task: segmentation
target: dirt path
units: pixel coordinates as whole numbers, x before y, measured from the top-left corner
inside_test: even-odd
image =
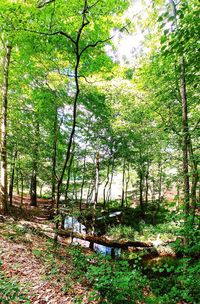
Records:
[[[70,290],[62,291],[64,277],[69,277],[70,269],[70,260],[67,259],[65,251],[60,250],[61,255],[64,254],[64,262],[60,263],[60,268],[57,266],[57,276],[51,275],[51,266],[46,265],[43,259],[34,255],[34,251],[44,254],[47,245],[45,240],[37,236],[26,233],[23,237],[23,241],[20,240],[20,237],[14,241],[14,240],[7,239],[5,233],[10,233],[9,229],[4,230],[5,226],[0,228],[0,259],[3,264],[1,268],[6,276],[14,278],[18,282],[22,289],[22,291],[27,290],[26,295],[32,304],[54,304],[87,303],[87,293],[84,287],[77,283],[72,282],[72,287]],[[79,302],[76,302],[77,297],[80,299]]]

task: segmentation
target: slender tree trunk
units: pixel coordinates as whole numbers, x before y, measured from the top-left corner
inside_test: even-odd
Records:
[[[53,204],[55,203],[55,199],[56,185],[56,174],[57,156],[57,148],[58,130],[58,110],[56,105],[55,108],[54,122],[53,131],[54,129],[53,146],[52,163],[52,196]]]
[[[194,221],[197,204],[197,187],[199,180],[198,167],[198,163],[194,154],[192,145],[191,138],[189,138],[189,150],[191,163],[192,171],[192,177],[191,194],[191,202],[193,217],[193,223]]]
[[[22,173],[21,175],[21,191],[20,204],[20,208],[22,208],[23,204],[23,199],[24,185],[24,181]]]
[[[143,194],[143,188],[144,180],[143,173],[142,169],[140,169],[139,176],[139,200],[141,212],[141,215],[144,216],[144,209]]]
[[[115,157],[113,154],[111,169],[111,175],[109,183],[109,188],[107,194],[107,203],[109,203],[111,199],[112,181],[113,183],[114,169],[115,161]]]
[[[5,54],[3,70],[3,75],[2,96],[2,105],[1,116],[2,114],[1,123],[1,155],[0,170],[1,174],[0,183],[1,183],[0,188],[0,201],[2,205],[3,211],[6,213],[8,210],[8,203],[7,182],[8,184],[7,177],[7,119],[8,97],[8,85],[9,71],[11,52],[12,49],[11,46],[6,46],[5,49]]]
[[[182,107],[182,134],[183,132],[182,139],[182,144],[183,162],[182,164],[183,168],[183,177],[184,203],[185,211],[186,219],[189,213],[190,203],[190,193],[189,172],[189,161],[188,157],[189,149],[189,134],[188,119],[188,115],[187,94],[186,89],[185,68],[185,63],[184,56],[180,56],[180,66],[181,70],[180,75],[180,92]],[[178,29],[177,16],[176,5],[174,0],[170,0],[170,2],[172,6],[176,30]]]
[[[147,168],[147,171],[145,177],[145,187],[146,185],[145,194],[145,203],[147,206],[148,202],[148,198],[149,186],[148,177],[149,179],[149,168]]]
[[[109,161],[107,168],[106,180],[103,191],[103,209],[105,209],[106,205],[106,189],[108,185],[109,181],[110,167],[110,163]]]
[[[152,180],[152,202],[155,201],[155,181],[153,177]]]
[[[34,167],[31,178],[30,192],[31,202],[31,206],[35,206],[33,207],[37,206],[37,180],[36,171]]]
[[[96,219],[95,221],[96,215],[96,208],[98,201],[99,182],[99,159],[100,157],[99,152],[96,152],[96,168],[95,185],[95,192],[94,199],[93,210],[92,227],[92,234],[94,234],[95,230],[95,225]]]
[[[186,92],[185,71],[185,66],[184,59],[182,56],[180,61],[181,67],[181,71],[180,88],[180,92],[182,103],[182,122],[183,140],[183,144],[182,148],[183,152],[183,168],[184,188],[185,212],[187,216],[189,212],[189,199],[190,195],[189,174],[189,163],[188,158],[189,138],[188,120],[188,116],[187,97]]]
[[[35,130],[35,135],[33,147],[33,159],[32,170],[31,183],[30,192],[31,202],[31,206],[37,206],[37,181],[38,163],[38,152],[39,148],[38,146],[39,142],[38,141],[40,136],[39,123],[40,122],[36,121]]]
[[[75,94],[73,106],[73,119],[71,132],[69,138],[67,150],[65,159],[60,177],[58,180],[57,185],[56,207],[56,217],[59,213],[59,205],[63,180],[66,169],[70,158],[72,143],[74,138],[76,127],[77,112],[77,108],[78,100],[80,92],[79,81],[79,68],[81,57],[87,50],[89,48],[94,47],[98,44],[89,44],[85,47],[81,49],[80,45],[82,33],[85,27],[89,24],[89,20],[87,18],[90,8],[87,0],[85,0],[82,12],[82,21],[80,26],[77,32],[76,39],[67,34],[65,36],[70,43],[72,43],[75,51],[75,57],[76,55],[75,62],[74,72],[75,88]],[[58,233],[57,234],[58,228],[58,223],[56,220],[55,238],[54,236],[55,241],[57,241]],[[101,42],[100,40],[99,43]]]
[[[128,189],[130,178],[130,166],[128,162],[127,174],[126,183],[125,196],[125,200],[127,206],[128,200]]]
[[[77,167],[74,166],[73,177],[73,197],[76,203],[77,203],[78,199],[77,192],[77,183],[76,179],[77,175]]]
[[[87,197],[86,201],[88,205],[90,203],[91,203],[93,196],[93,194],[95,190],[95,186],[96,172],[95,172],[93,177],[92,178],[88,188]]]
[[[17,155],[17,151],[16,150],[13,158],[13,160],[12,169],[10,181],[9,188],[9,192],[10,206],[12,206],[13,191],[14,185],[14,181],[15,167]]]
[[[159,202],[161,202],[162,190],[162,174],[163,170],[162,172],[162,166],[160,162],[159,167],[160,168],[159,171],[160,171],[159,174],[159,185],[158,194],[158,198]]]
[[[80,198],[79,209],[81,212],[82,208],[83,194],[83,191],[85,183],[85,179],[86,163],[86,150],[85,152],[83,165],[82,176],[82,180],[80,192]]]
[[[57,186],[56,205],[56,216],[58,219],[59,211],[59,206],[61,193],[61,189],[63,182],[64,175],[70,158],[72,145],[75,133],[76,126],[77,110],[77,104],[80,91],[79,84],[78,71],[80,60],[79,47],[79,43],[80,35],[79,38],[77,36],[77,40],[75,45],[76,49],[76,56],[75,75],[75,82],[76,90],[74,102],[73,107],[73,120],[71,132],[69,138],[67,150],[65,159],[60,177],[57,182]],[[58,235],[57,233],[59,225],[59,221],[57,220],[56,219],[56,223],[54,241],[57,242]],[[81,35],[81,31],[79,31],[80,33]]]
[[[121,208],[123,208],[124,207],[125,189],[124,190],[125,186],[125,158],[123,164],[122,180],[122,189],[121,204]]]
[[[72,151],[69,164],[67,174],[66,190],[65,191],[65,202],[66,206],[68,202],[69,197],[68,199],[69,190],[70,182],[71,173],[72,165],[74,157],[74,153],[75,145],[74,143],[73,146]]]
[[[96,152],[96,171],[95,184],[95,188],[94,203],[94,209],[96,209],[96,206],[98,202],[98,198],[99,184],[99,152]]]
[[[17,194],[18,196],[20,192],[19,189],[19,169],[20,168],[16,167],[16,188]]]

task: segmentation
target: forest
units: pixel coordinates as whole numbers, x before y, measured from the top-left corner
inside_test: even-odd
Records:
[[[45,304],[79,303],[140,304],[198,304],[200,297],[200,219],[200,168],[199,138],[200,132],[199,73],[199,24],[200,10],[198,0],[6,0],[0,0],[0,170],[0,304],[28,303]]]

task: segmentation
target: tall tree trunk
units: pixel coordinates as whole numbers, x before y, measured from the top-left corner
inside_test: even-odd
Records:
[[[80,197],[79,208],[80,212],[82,209],[83,193],[83,191],[85,183],[85,179],[86,163],[86,150],[85,152],[83,165],[82,176],[82,180],[80,192]]]
[[[124,187],[125,189],[125,158],[123,164],[122,179],[122,189],[121,204],[121,208],[125,207],[124,206],[125,191]]]
[[[109,186],[107,194],[107,203],[109,203],[111,199],[111,195],[112,185],[114,173],[115,157],[115,156],[113,153],[111,168],[111,175],[109,183]]]
[[[160,170],[159,175],[159,185],[158,194],[158,198],[159,202],[161,202],[162,190],[162,174],[163,170],[162,172],[162,166],[160,162],[159,165],[159,172]]]
[[[183,168],[184,188],[184,194],[185,208],[185,212],[186,216],[188,215],[189,211],[189,199],[190,195],[189,174],[189,163],[188,159],[189,141],[188,117],[188,113],[187,98],[186,92],[185,71],[185,64],[183,56],[182,55],[180,62],[181,67],[180,88],[180,92],[182,103],[182,121],[183,141],[182,147],[183,153]]]
[[[110,160],[107,167],[106,180],[104,185],[103,194],[103,209],[107,208],[106,207],[106,190],[109,182],[110,168]]]
[[[143,171],[141,167],[139,174],[139,201],[141,212],[142,218],[144,215],[144,209],[143,194],[143,190],[144,180]]]
[[[37,179],[35,167],[32,172],[31,180],[30,189],[31,204],[29,205],[33,206],[37,206]]]
[[[11,50],[12,50],[11,46],[6,46],[5,49],[5,53],[3,71],[3,75],[2,96],[2,101],[1,116],[2,114],[1,123],[1,155],[0,170],[1,174],[0,183],[0,201],[2,205],[3,211],[6,213],[8,210],[8,206],[7,179],[7,119],[8,97],[8,88],[9,68],[10,64]]]
[[[17,155],[17,151],[15,151],[15,155],[14,153],[12,168],[11,175],[9,187],[9,203],[11,207],[12,205],[13,191],[14,185],[14,181],[15,167]]]
[[[146,185],[145,190],[145,203],[147,206],[148,202],[148,198],[149,186],[149,180],[148,182],[149,176],[149,163],[147,166],[147,170],[145,176],[145,187]]]
[[[21,191],[20,204],[20,208],[22,208],[23,204],[23,199],[24,185],[24,179],[22,173],[21,175]]]
[[[53,142],[53,146],[52,163],[52,197],[53,203],[55,203],[55,199],[56,185],[56,178],[57,178],[56,174],[57,156],[57,148],[58,130],[58,110],[56,104],[55,106],[54,124],[53,127],[54,133]]]
[[[99,184],[99,159],[100,157],[99,152],[96,152],[96,160],[95,165],[96,163],[96,168],[95,185],[95,190],[94,199],[93,210],[92,227],[92,234],[94,234],[95,226],[96,211],[96,207],[98,202],[98,198]]]
[[[197,206],[197,187],[199,180],[198,167],[198,163],[196,157],[195,157],[192,145],[191,138],[189,138],[189,148],[190,158],[192,170],[192,177],[191,194],[191,203],[193,216],[193,220],[194,222],[196,208]]]
[[[125,200],[127,206],[128,200],[128,189],[130,178],[130,166],[128,162],[127,174],[126,180],[126,184],[125,195]]]
[[[30,192],[31,202],[31,206],[37,206],[37,180],[38,162],[38,151],[39,147],[38,146],[38,142],[40,134],[39,127],[39,123],[37,120],[35,130],[35,135],[33,149],[33,157],[32,170],[31,183]]]
[[[71,173],[72,165],[74,157],[74,154],[75,144],[73,144],[71,155],[68,168],[67,173],[67,179],[65,193],[65,205],[67,205],[69,197],[68,199],[69,190],[70,182]]]
[[[86,0],[84,2],[84,3],[82,11],[82,21],[78,30],[77,31],[76,39],[75,39],[69,35],[63,32],[62,33],[67,39],[67,41],[70,41],[73,45],[75,53],[75,65],[74,70],[75,90],[75,94],[73,106],[73,119],[72,126],[69,138],[67,150],[61,174],[59,179],[58,180],[57,185],[56,208],[56,217],[59,213],[59,205],[64,175],[70,158],[72,143],[75,135],[77,115],[77,106],[80,92],[79,79],[79,67],[82,55],[90,48],[96,47],[98,43],[103,43],[104,41],[99,40],[99,42],[94,44],[89,43],[89,44],[82,48],[80,46],[81,42],[81,38],[84,28],[89,24],[89,20],[87,19],[88,13],[91,7],[94,7],[88,5],[88,1]],[[54,240],[57,241],[58,233],[57,234],[59,224],[56,221],[55,234]],[[59,36],[60,34],[61,32],[59,32]]]
[[[73,198],[77,204],[78,199],[77,188],[77,179],[76,181],[77,173],[77,166],[75,167],[74,165],[73,176]]]
[[[16,190],[18,196],[20,192],[19,189],[19,169],[17,165],[16,170]]]
[[[189,213],[190,201],[190,193],[189,172],[189,162],[188,158],[189,148],[189,137],[188,118],[188,114],[187,95],[186,88],[185,67],[185,63],[184,56],[180,56],[180,66],[181,70],[180,75],[180,92],[182,108],[182,143],[183,163],[182,162],[183,170],[183,178],[184,202],[186,219]],[[176,5],[174,0],[170,0],[170,2],[172,6],[176,30],[178,29],[177,16]]]
[[[98,198],[99,184],[99,152],[96,152],[96,171],[95,184],[95,188],[94,203],[94,209],[96,209],[96,206],[98,202]]]

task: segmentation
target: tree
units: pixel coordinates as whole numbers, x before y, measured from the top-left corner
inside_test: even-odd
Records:
[[[4,56],[3,75],[2,96],[1,117],[1,168],[0,166],[1,177],[0,182],[1,180],[0,191],[0,198],[3,208],[4,212],[8,212],[8,198],[7,187],[8,183],[7,176],[8,172],[7,171],[7,122],[8,96],[9,74],[9,70],[11,54],[12,47],[9,45],[4,45],[4,52],[5,52]]]

